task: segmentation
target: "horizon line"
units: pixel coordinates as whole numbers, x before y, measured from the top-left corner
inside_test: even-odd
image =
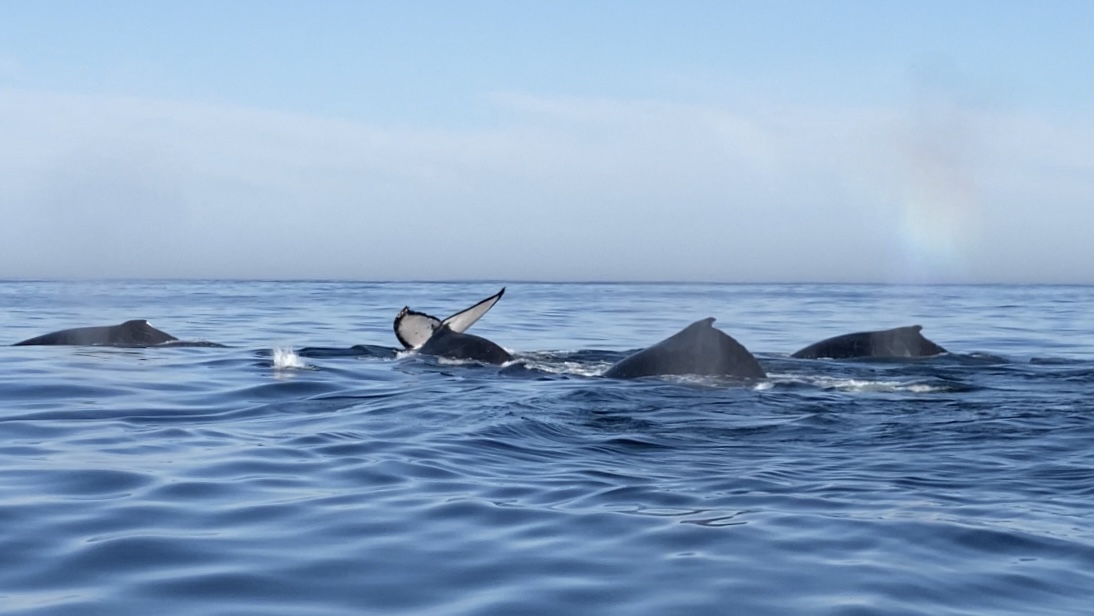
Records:
[[[1094,286],[1094,282],[1006,282],[998,281],[976,282],[943,281],[937,282],[887,281],[762,281],[672,280],[550,279],[455,278],[451,279],[374,279],[352,278],[243,277],[123,277],[0,277],[0,284],[42,282],[52,283],[135,282],[219,282],[230,283],[253,282],[278,283],[350,283],[373,284],[465,284],[598,285],[669,285],[692,286],[716,285],[735,286],[799,286],[803,285],[834,286],[950,287],[969,286],[1035,286],[1088,287]]]

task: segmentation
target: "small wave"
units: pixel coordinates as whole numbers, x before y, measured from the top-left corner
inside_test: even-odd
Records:
[[[722,389],[728,387],[753,389],[758,391],[764,388],[765,382],[728,375],[679,374],[668,374],[648,377],[642,379],[652,378],[658,381],[678,385],[695,386],[707,388]],[[767,388],[772,387],[768,383]]]
[[[440,356],[434,356],[433,358],[438,366],[470,366],[481,365],[484,363],[477,360],[460,358],[452,358]]]
[[[598,363],[594,364],[566,361],[542,361],[530,358],[525,358],[521,360],[528,369],[550,374],[579,376],[586,377],[595,377],[600,376],[612,365],[609,363]]]
[[[950,387],[919,382],[905,382],[890,380],[875,380],[819,376],[803,377],[796,375],[769,375],[771,386],[780,383],[802,383],[826,389],[855,392],[893,393],[898,392],[923,393],[938,393],[951,391]]]
[[[305,369],[309,366],[290,348],[274,348],[272,351],[272,362],[275,370]]]
[[[407,351],[399,351],[395,348],[378,345],[364,344],[360,344],[350,347],[304,347],[295,352],[299,357],[316,358],[342,358],[346,357],[357,358],[392,359],[406,356]]]
[[[619,359],[620,353],[593,350],[588,351],[541,351],[525,352],[516,356],[516,360],[522,363],[527,369],[547,374],[569,376],[592,377],[599,377]]]

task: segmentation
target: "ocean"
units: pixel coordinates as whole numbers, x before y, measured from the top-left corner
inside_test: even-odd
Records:
[[[514,352],[517,361],[498,367],[381,352],[397,345],[391,322],[404,305],[442,318],[496,292],[505,282],[393,283],[323,281],[0,281],[0,342],[5,345],[59,329],[144,318],[181,339],[220,342],[225,348],[0,347],[0,613],[27,615],[462,615],[589,614],[1094,615],[1094,287],[515,283],[472,331]],[[754,384],[688,376],[616,382],[599,376],[611,363],[707,316],[756,354],[770,378]],[[900,360],[795,360],[788,354],[830,335],[916,324],[949,355]]]

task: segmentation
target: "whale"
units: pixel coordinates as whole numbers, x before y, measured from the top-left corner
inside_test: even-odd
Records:
[[[752,354],[740,343],[724,332],[713,327],[716,318],[709,317],[695,322],[673,335],[651,346],[630,355],[611,366],[602,376],[618,379],[631,379],[649,376],[678,375],[727,376],[743,379],[766,379],[766,373]]]
[[[823,358],[840,359],[870,357],[876,358],[923,357],[941,354],[948,351],[920,334],[923,326],[913,325],[886,330],[859,332],[832,337],[810,345],[792,354],[792,358],[809,359]]]
[[[453,331],[449,325],[443,323],[424,344],[417,349],[418,354],[454,359],[479,361],[483,363],[496,364],[503,364],[513,360],[512,355],[495,343],[485,338],[479,336]]]
[[[463,333],[497,303],[505,293],[504,286],[499,292],[481,301],[442,320],[428,314],[412,310],[406,305],[396,316],[393,324],[396,337],[406,350],[417,350],[426,343],[442,325],[447,325],[451,333]]]
[[[116,346],[137,347],[155,346],[173,342],[179,342],[177,338],[152,326],[147,320],[137,319],[127,321],[118,325],[85,327],[66,329],[28,339],[14,344],[13,346],[46,345]]]
[[[493,364],[502,364],[512,360],[512,356],[500,346],[488,339],[465,332],[500,300],[505,291],[504,286],[499,292],[442,320],[428,314],[412,310],[406,305],[397,315],[393,324],[396,337],[406,350],[415,350],[418,354],[462,360],[470,360]]]

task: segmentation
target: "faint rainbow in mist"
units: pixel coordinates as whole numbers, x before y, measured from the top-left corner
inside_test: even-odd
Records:
[[[981,205],[975,176],[954,143],[943,138],[922,143],[910,153],[908,160],[908,182],[901,215],[901,261],[898,276],[911,282],[960,282],[968,279],[970,274],[970,257],[978,242],[981,225]]]

